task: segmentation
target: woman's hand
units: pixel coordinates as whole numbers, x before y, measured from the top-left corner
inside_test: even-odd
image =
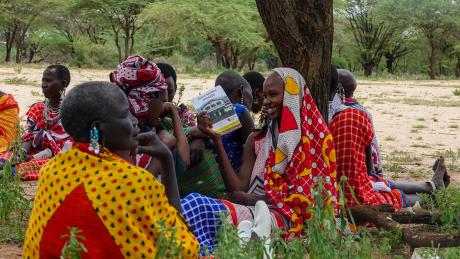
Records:
[[[165,130],[161,130],[161,131],[157,133],[157,135],[161,141],[162,142],[171,150],[172,149],[175,147],[176,147],[177,141],[174,135],[173,135],[169,133]]]
[[[138,152],[141,153],[145,153],[150,155],[150,156],[159,158],[159,160],[164,159],[172,159],[172,154],[170,150],[160,139],[155,133],[151,132],[145,132],[147,133],[142,133],[138,135]]]
[[[198,128],[203,132],[203,133],[211,138],[211,139],[216,140],[220,139],[221,135],[212,129],[212,125],[213,125],[212,121],[206,112],[202,112],[197,115]]]
[[[202,139],[194,139],[189,143],[190,147],[190,162],[192,165],[196,165],[202,161],[205,147],[204,140]]]
[[[172,103],[168,102],[164,102],[166,103],[163,103],[163,113],[166,115],[172,115],[173,112],[178,113],[176,106]]]

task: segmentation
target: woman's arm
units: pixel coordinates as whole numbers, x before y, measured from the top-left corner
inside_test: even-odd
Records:
[[[186,167],[188,167],[190,163],[190,150],[186,135],[185,135],[177,109],[174,104],[170,103],[166,103],[164,104],[165,112],[169,113],[172,119],[173,125],[174,136],[176,137],[176,146],[178,153],[180,156]]]
[[[165,146],[158,137],[157,135],[152,132],[144,133],[138,135],[139,142],[138,151],[140,153],[145,153],[150,155],[158,159],[161,163],[161,173],[162,182],[165,187],[165,191],[169,201],[173,207],[181,213],[182,209],[180,203],[180,197],[179,192],[174,165],[174,160],[171,152],[168,147]]]
[[[203,113],[197,116],[200,129],[206,134],[210,136],[213,142],[218,155],[224,183],[228,192],[240,191],[247,192],[249,188],[251,174],[256,158],[252,134],[248,137],[243,151],[242,162],[240,169],[239,174],[236,174],[232,167],[224,148],[220,134],[219,134],[212,130],[212,123],[208,116]]]

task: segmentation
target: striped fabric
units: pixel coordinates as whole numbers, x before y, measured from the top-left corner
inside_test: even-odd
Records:
[[[186,195],[194,192],[199,193],[212,197],[216,197],[220,196],[224,191],[225,193],[225,188],[219,167],[218,163],[214,157],[213,152],[209,149],[205,148],[203,152],[203,159],[198,165],[194,166],[191,165],[185,172],[177,172],[177,178],[180,192],[182,198]]]

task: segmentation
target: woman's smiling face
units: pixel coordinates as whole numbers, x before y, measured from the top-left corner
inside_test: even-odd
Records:
[[[284,83],[281,77],[277,73],[273,72],[266,80],[264,83],[263,91],[264,99],[263,103],[266,107],[269,115],[272,120],[279,120],[281,117],[283,107],[284,87]]]

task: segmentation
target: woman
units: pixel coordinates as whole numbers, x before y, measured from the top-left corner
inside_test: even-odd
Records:
[[[19,111],[19,107],[13,96],[0,91],[0,152],[4,152],[16,138],[18,133],[18,126],[19,120],[18,115]]]
[[[322,182],[326,191],[324,195],[329,203],[336,203],[335,160],[335,153],[330,135],[325,122],[321,116],[310,94],[303,78],[297,71],[289,68],[278,68],[269,76],[264,84],[264,104],[269,110],[269,125],[262,130],[251,134],[245,144],[239,174],[235,173],[225,152],[220,135],[213,131],[207,116],[199,115],[199,121],[201,130],[211,137],[216,147],[223,170],[223,177],[227,190],[231,193],[228,201],[212,199],[198,194],[192,194],[182,199],[181,203],[186,217],[202,248],[206,247],[211,250],[215,247],[214,240],[218,231],[219,212],[230,212],[230,221],[237,224],[244,220],[252,220],[254,212],[254,205],[260,200],[266,201],[270,206],[272,225],[288,231],[293,235],[301,235],[304,221],[308,219],[307,207],[313,202],[312,193],[317,187],[318,182]]]
[[[172,125],[174,136],[165,131],[159,131],[158,134],[164,143],[171,149],[177,150],[176,162],[183,167],[188,166],[190,158],[188,142],[182,128],[181,121],[176,107],[171,103],[166,102],[168,97],[167,94],[167,84],[160,70],[155,63],[151,62],[140,56],[130,56],[122,63],[118,65],[117,70],[112,73],[110,77],[112,81],[124,91],[128,97],[130,110],[138,120],[140,128],[144,132],[148,132],[154,130],[162,121],[162,117],[167,116],[171,117]],[[138,165],[144,168],[155,167],[160,163],[150,163],[150,156],[138,156]]]
[[[58,258],[66,240],[63,236],[69,233],[68,227],[77,227],[84,238],[78,239],[89,250],[82,257],[95,258],[153,258],[162,250],[171,256],[178,256],[174,251],[180,253],[183,258],[197,258],[198,244],[194,236],[188,230],[177,211],[180,207],[171,154],[153,133],[138,135],[137,121],[130,113],[127,99],[121,90],[107,82],[91,82],[79,85],[70,91],[62,107],[62,124],[77,143],[68,151],[57,155],[44,166],[41,172],[40,182],[24,244],[24,258]],[[163,187],[153,175],[141,168],[132,165],[131,155],[135,153],[136,146],[139,152],[145,152],[162,160],[165,168],[163,178],[170,179]],[[176,241],[171,244],[168,239],[173,234]]]
[[[390,182],[385,179],[375,171],[375,167],[373,163],[373,151],[374,129],[371,117],[362,109],[351,106],[345,104],[344,100],[343,89],[337,90],[337,85],[331,85],[330,92],[331,99],[330,110],[330,129],[334,139],[334,143],[337,153],[337,172],[339,177],[345,176],[347,179],[344,191],[347,202],[347,206],[352,207],[358,204],[371,205],[389,204],[396,209],[414,205],[418,202],[423,202],[418,193],[431,193],[435,190],[444,188],[448,186],[450,177],[448,176],[443,158],[437,159],[433,168],[434,174],[431,181],[425,182]]]
[[[203,194],[212,197],[216,197],[222,194],[225,190],[218,164],[212,151],[212,147],[207,147],[202,139],[206,137],[196,126],[196,115],[185,105],[182,102],[177,108],[180,117],[182,121],[182,126],[183,130],[187,136],[188,143],[190,150],[190,165],[185,169],[185,164],[181,163],[180,159],[177,159],[176,168],[177,179],[181,196],[182,197],[194,192]],[[177,75],[174,69],[171,65],[163,63],[157,63],[168,85],[168,101],[171,103],[175,96],[177,88]],[[182,133],[177,134],[173,129],[172,123],[172,119],[164,118],[159,126],[163,129],[167,129],[170,134],[179,135]]]
[[[262,111],[263,99],[263,86],[265,79],[263,75],[258,72],[254,71],[251,71],[244,74],[243,77],[250,85],[252,90],[253,101],[252,108],[252,112],[257,114],[258,113]]]
[[[220,74],[216,79],[215,86],[221,86],[225,92],[232,104],[235,112],[241,124],[241,128],[237,130],[222,136],[222,141],[226,152],[231,162],[233,168],[236,173],[240,169],[243,152],[243,146],[254,127],[254,123],[249,111],[252,107],[253,100],[251,87],[247,81],[242,76],[235,72],[231,71],[227,71]]]
[[[72,140],[62,127],[60,113],[61,103],[65,95],[65,91],[70,82],[70,73],[66,66],[60,65],[51,65],[46,68],[43,74],[42,81],[42,90],[46,101],[33,104],[26,114],[27,122],[25,132],[22,138],[21,150],[22,154],[17,158],[19,161],[14,168],[15,172],[19,174],[23,180],[37,180],[39,175],[39,169],[52,157],[60,153],[66,142],[71,143]],[[0,155],[0,167],[3,167],[4,161],[12,159],[13,151],[9,151]]]

